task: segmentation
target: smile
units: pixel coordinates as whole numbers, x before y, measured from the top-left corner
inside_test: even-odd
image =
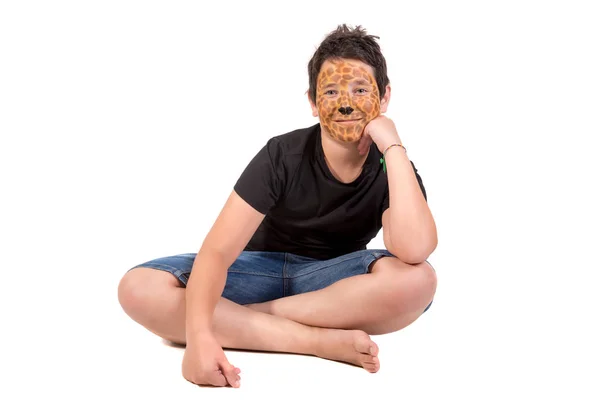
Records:
[[[362,119],[355,119],[351,120],[335,120],[336,123],[345,125],[348,124],[352,124],[361,120]]]

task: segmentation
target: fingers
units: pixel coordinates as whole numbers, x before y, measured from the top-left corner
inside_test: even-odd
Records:
[[[238,374],[239,374],[240,370],[227,362],[228,361],[225,361],[221,363],[221,367],[223,372],[223,374],[227,380],[227,381],[231,386],[236,388],[240,386],[240,382],[239,384],[240,378]]]
[[[216,370],[216,371],[211,372],[209,376],[208,377],[208,384],[215,386],[221,386],[219,387],[225,386],[227,385],[227,381],[226,379],[220,370]]]
[[[206,384],[218,387],[223,387],[229,384],[233,387],[239,387],[239,380],[241,379],[238,374],[242,371],[238,368],[233,367],[234,376],[236,376],[238,381],[234,380],[234,384],[237,381],[237,386],[233,385],[227,376],[220,370],[216,370],[205,376],[205,379],[190,380],[186,378],[189,382],[198,384],[202,385],[206,385]]]

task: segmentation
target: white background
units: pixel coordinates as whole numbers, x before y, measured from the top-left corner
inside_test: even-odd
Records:
[[[215,3],[123,1],[3,1],[0,6],[0,133],[2,309],[1,354],[3,400],[55,394],[63,398],[285,398],[461,398],[465,399],[598,398],[598,282],[598,136],[600,132],[600,14],[594,1],[451,1],[393,2],[368,1]],[[128,318],[117,303],[117,282],[129,267],[156,257],[197,251],[243,168],[271,136],[315,124],[305,94],[309,84],[305,66],[323,37],[343,22],[362,25],[378,37],[388,63],[393,95],[388,112],[424,181],[439,233],[439,245],[430,260],[438,272],[439,286],[434,305],[419,321],[402,331],[373,338],[381,347],[381,371],[374,375],[346,365],[304,356],[227,351],[230,361],[242,369],[242,389],[199,388],[186,382],[179,371],[183,349],[172,348]],[[383,247],[380,235],[368,247]]]

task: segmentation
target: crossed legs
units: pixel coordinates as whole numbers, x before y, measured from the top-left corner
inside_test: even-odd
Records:
[[[436,275],[432,267],[426,262],[416,265],[406,264],[394,257],[383,257],[373,263],[369,274],[353,276],[339,281],[323,289],[262,303],[247,305],[252,309],[286,318],[303,324],[327,328],[350,329],[359,329],[371,334],[383,334],[400,330],[415,321],[423,312],[433,299],[437,284]]]
[[[384,257],[371,264],[371,273],[343,279],[323,289],[264,303],[242,306],[223,298],[218,302],[213,319],[213,331],[221,347],[257,350],[309,354],[359,365],[371,372],[379,370],[378,347],[367,334],[381,334],[399,330],[416,320],[433,298],[436,286],[435,273],[429,264],[408,265],[393,257]],[[185,343],[185,290],[174,276],[166,272],[145,268],[137,268],[128,272],[121,281],[119,287],[119,300],[124,310],[130,317],[155,334],[176,343]]]

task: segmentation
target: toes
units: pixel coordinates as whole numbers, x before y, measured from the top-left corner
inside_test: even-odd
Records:
[[[368,354],[359,354],[359,359],[362,365],[363,364],[376,364],[377,362],[377,361],[376,357],[374,357]]]
[[[368,372],[373,373],[377,372],[379,369],[379,365],[377,364],[364,364],[363,368],[368,371]]]
[[[379,350],[378,345],[374,342],[371,341],[371,344],[369,353],[374,356],[377,356],[379,352]]]
[[[363,332],[358,336],[355,342],[355,347],[356,351],[365,354],[370,354],[376,356],[379,350],[377,345],[373,342],[367,334]]]
[[[378,357],[372,356],[368,354],[359,354],[359,359],[361,364],[363,368],[369,372],[373,373],[377,372],[380,368],[380,363]]]
[[[364,364],[364,368],[368,371],[372,373],[378,372],[380,368],[380,364],[378,360],[374,363],[366,363]]]

